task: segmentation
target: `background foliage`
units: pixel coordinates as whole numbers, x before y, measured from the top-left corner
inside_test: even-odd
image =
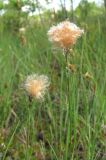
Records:
[[[106,160],[106,79],[106,44],[105,46],[106,38],[106,4],[104,0],[104,5],[98,7],[95,3],[90,3],[86,0],[82,0],[76,9],[73,11],[73,1],[70,1],[71,9],[67,11],[64,3],[61,2],[61,9],[58,11],[45,9],[38,1],[30,1],[10,0],[8,4],[4,4],[3,1],[0,1],[0,8],[1,12],[0,21],[0,73],[1,77],[0,82],[0,159],[5,160],[61,160]],[[69,73],[67,72],[64,57],[61,53],[61,51],[54,48],[48,41],[47,34],[48,29],[53,25],[66,19],[67,18],[72,21],[85,30],[85,32],[83,36],[73,48],[73,50],[68,60],[75,68],[71,68]],[[33,73],[46,74],[51,79],[51,84],[48,95],[43,103],[34,101],[30,104],[27,96],[21,88],[22,85],[26,76]],[[19,33],[19,30],[22,26],[26,29],[26,33]],[[28,10],[25,12],[21,11],[23,6],[28,6]],[[69,94],[67,91],[67,76],[69,79]],[[30,12],[34,13],[35,10],[39,13],[36,15],[29,16]],[[89,76],[85,75],[89,72]],[[46,1],[47,4],[51,2]]]

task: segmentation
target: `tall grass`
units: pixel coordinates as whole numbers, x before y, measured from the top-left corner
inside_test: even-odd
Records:
[[[46,34],[47,30],[43,30],[40,26],[33,29],[29,29],[26,34],[27,43],[23,46],[20,44],[19,37],[8,32],[4,33],[0,36],[0,76],[1,74],[0,83],[0,136],[0,155],[3,160],[11,158],[11,159],[22,160],[63,160],[105,160],[106,158],[106,100],[106,70],[105,55],[106,51],[105,40],[106,42],[105,32],[102,28],[102,25],[99,20],[97,24],[90,24],[84,34],[83,38],[78,40],[78,43],[74,46],[73,51],[74,55],[70,55],[69,62],[77,67],[75,72],[67,72],[64,57],[60,51],[52,48],[48,41]],[[48,75],[51,81],[50,89],[45,101],[40,103],[33,100],[31,104],[29,104],[28,97],[21,88],[21,85],[27,75],[32,73],[41,73]],[[84,75],[87,72],[92,75],[92,78],[88,78]]]

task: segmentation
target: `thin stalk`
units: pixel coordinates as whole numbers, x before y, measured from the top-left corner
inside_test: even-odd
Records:
[[[70,106],[70,102],[69,97],[70,99],[70,93],[69,95],[70,91],[70,82],[69,77],[66,72],[67,89],[67,98],[69,103],[68,104],[68,111],[67,109],[68,114],[67,112],[68,116],[67,127],[68,128],[67,131],[66,147],[65,160],[67,160],[69,155],[69,148],[71,136],[71,124],[70,120],[71,114],[70,116],[71,113],[70,108],[71,110]],[[68,61],[69,49],[65,49],[64,52],[66,63],[65,61],[67,67]]]

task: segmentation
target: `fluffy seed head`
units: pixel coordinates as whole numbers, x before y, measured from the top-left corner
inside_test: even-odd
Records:
[[[77,38],[81,36],[82,33],[84,33],[84,30],[82,30],[73,23],[71,23],[68,21],[64,21],[60,23],[56,26],[51,27],[49,31],[48,32],[48,36],[50,41],[54,43],[58,46],[65,49],[65,48],[69,48],[71,46],[76,43]]]
[[[37,99],[43,99],[48,87],[49,87],[50,83],[48,77],[44,75],[43,75],[33,74],[35,75],[31,75],[27,77],[25,83],[24,82],[24,87],[29,96],[33,97]]]

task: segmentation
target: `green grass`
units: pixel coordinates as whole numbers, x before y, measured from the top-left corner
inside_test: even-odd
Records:
[[[6,160],[10,159],[21,160],[83,160],[106,160],[106,132],[103,126],[106,126],[106,54],[106,41],[105,30],[102,29],[102,25],[106,26],[106,25],[98,21],[98,23],[88,25],[88,31],[86,30],[82,38],[78,40],[77,44],[73,49],[74,56],[70,55],[68,61],[76,66],[76,72],[67,72],[64,57],[60,50],[54,50],[48,40],[46,35],[47,29],[43,29],[40,27],[33,29],[28,29],[26,35],[27,41],[26,45],[22,46],[17,35],[10,34],[9,32],[1,34],[0,39],[0,116],[0,153],[1,159]],[[44,102],[38,102],[34,100],[30,104],[27,96],[21,88],[21,86],[26,76],[34,73],[45,74],[50,78],[51,84],[51,88]],[[84,78],[85,72],[89,72],[92,76],[91,80]]]

